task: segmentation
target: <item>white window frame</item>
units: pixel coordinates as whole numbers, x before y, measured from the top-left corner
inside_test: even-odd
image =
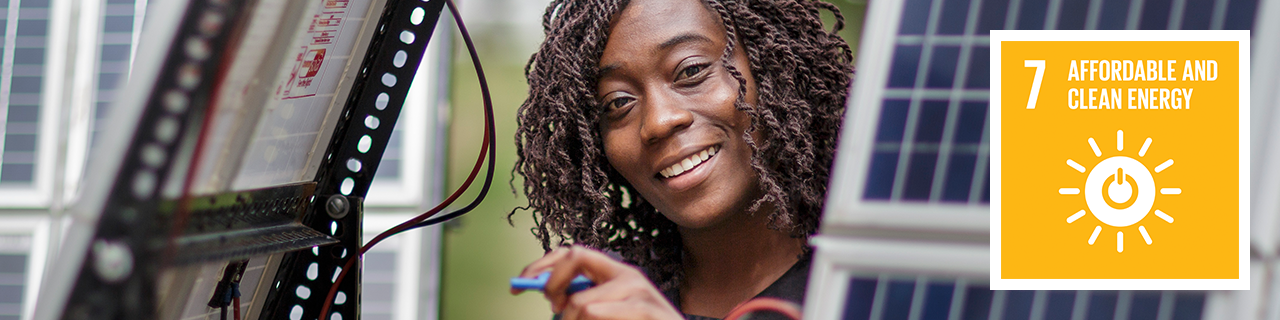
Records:
[[[33,318],[36,300],[50,251],[52,218],[47,215],[37,213],[29,214],[6,214],[0,217],[5,222],[0,225],[0,235],[8,236],[29,237],[29,245],[24,251],[20,248],[16,251],[10,251],[14,248],[0,248],[0,253],[26,253],[28,256],[26,276],[23,297],[21,303],[21,319],[28,320]]]
[[[396,252],[396,270],[395,278],[400,280],[395,286],[392,320],[436,319],[439,311],[440,259],[433,259],[424,264],[424,256],[440,257],[442,233],[438,225],[411,230],[394,236],[395,242],[376,245],[368,252]],[[366,243],[378,234],[391,228],[419,214],[415,212],[380,212],[374,213],[366,210],[363,220],[363,234],[362,241]],[[432,288],[435,290],[420,290],[420,288]]]

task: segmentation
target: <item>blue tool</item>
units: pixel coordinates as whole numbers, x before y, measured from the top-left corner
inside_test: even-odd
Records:
[[[525,278],[515,277],[511,278],[511,287],[514,289],[544,291],[547,282],[552,272],[548,271],[540,274],[534,278]],[[594,286],[593,282],[584,276],[580,275],[572,280],[566,291],[567,294],[571,294],[588,289]]]

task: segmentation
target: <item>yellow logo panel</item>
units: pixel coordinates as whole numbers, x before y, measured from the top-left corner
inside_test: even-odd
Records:
[[[1008,31],[992,33],[992,289],[1247,289],[1248,105],[1248,31]]]

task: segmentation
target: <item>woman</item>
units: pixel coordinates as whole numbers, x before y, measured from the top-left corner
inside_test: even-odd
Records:
[[[524,186],[537,227],[533,231],[546,249],[571,243],[530,264],[520,275],[527,278],[552,269],[545,293],[554,311],[565,319],[598,318],[672,319],[725,316],[733,307],[756,296],[773,296],[801,302],[808,271],[807,237],[816,231],[852,70],[850,49],[836,34],[844,20],[833,5],[809,0],[630,0],[576,1],[553,1],[543,18],[547,38],[526,68],[531,94],[519,110],[516,172],[524,176]],[[570,280],[581,273],[597,283],[594,288],[571,295],[563,293]],[[835,29],[829,32],[823,29],[818,9],[835,12]],[[621,262],[597,250],[617,253]]]

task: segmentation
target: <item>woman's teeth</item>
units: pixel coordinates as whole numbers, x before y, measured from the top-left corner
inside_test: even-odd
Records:
[[[699,165],[717,153],[719,147],[713,146],[709,148],[693,155],[661,171],[660,174],[663,178],[668,178],[677,176]]]

